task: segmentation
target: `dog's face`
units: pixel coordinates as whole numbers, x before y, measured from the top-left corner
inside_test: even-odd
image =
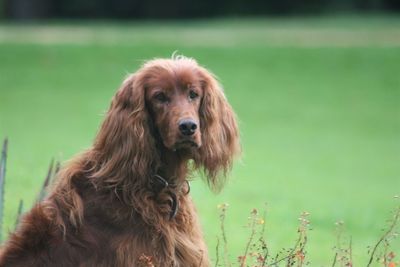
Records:
[[[153,70],[148,77],[145,87],[145,95],[147,108],[152,118],[153,123],[160,136],[165,147],[172,150],[176,150],[188,148],[198,148],[202,145],[200,118],[199,114],[203,93],[202,85],[197,74],[193,70],[181,68],[172,72],[165,70]]]

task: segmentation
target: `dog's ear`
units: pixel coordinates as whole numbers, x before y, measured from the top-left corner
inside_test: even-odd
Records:
[[[223,90],[214,76],[204,68],[199,67],[198,71],[201,78],[203,92],[203,96],[200,108],[200,127],[202,134],[202,145],[199,149],[199,153],[195,158],[195,163],[196,167],[202,167],[207,178],[207,180],[211,188],[218,191],[224,183],[227,172],[231,169],[232,163],[234,156],[240,153],[239,135],[236,117],[224,94]]]
[[[155,144],[153,136],[151,132],[151,120],[146,109],[145,100],[145,90],[140,73],[129,76],[124,82],[121,87],[116,93],[95,141],[94,146],[96,152],[98,167],[94,176],[103,177],[110,184],[118,184],[123,179],[127,180],[132,179],[140,179],[145,183],[157,159],[157,154],[155,150]]]

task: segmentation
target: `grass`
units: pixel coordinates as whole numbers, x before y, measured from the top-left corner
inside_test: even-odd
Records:
[[[327,266],[333,258],[335,241],[335,222],[343,220],[352,237],[354,262],[364,266],[367,261],[367,247],[378,239],[389,215],[395,204],[392,198],[400,190],[400,75],[400,19],[392,17],[329,17],[315,18],[199,21],[180,23],[90,23],[59,23],[24,25],[0,25],[0,137],[9,136],[9,151],[5,198],[6,227],[10,228],[15,221],[19,199],[23,198],[26,208],[35,199],[45,178],[49,162],[52,157],[65,161],[90,145],[112,96],[126,74],[135,71],[145,59],[170,56],[175,49],[185,55],[193,57],[217,74],[225,87],[227,96],[239,116],[244,154],[242,160],[236,164],[229,182],[221,194],[213,195],[200,180],[192,183],[192,195],[197,205],[212,256],[219,230],[217,205],[224,202],[231,204],[225,225],[232,260],[242,252],[249,232],[245,226],[248,211],[268,203],[267,240],[275,250],[291,246],[296,238],[297,219],[303,211],[310,212],[311,230],[308,235],[308,258],[313,266]],[[394,248],[400,249],[398,240]]]

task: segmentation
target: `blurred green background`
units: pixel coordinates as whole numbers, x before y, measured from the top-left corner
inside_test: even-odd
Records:
[[[225,88],[226,94],[239,117],[244,156],[236,163],[228,183],[220,194],[214,195],[200,179],[192,182],[192,196],[196,202],[212,258],[215,258],[216,237],[219,233],[218,204],[229,203],[226,226],[232,261],[243,252],[249,231],[245,226],[251,208],[262,209],[264,203],[268,202],[267,239],[273,253],[294,244],[300,212],[310,212],[311,227],[307,257],[312,266],[327,266],[333,261],[335,240],[335,222],[343,220],[353,241],[354,259],[356,265],[364,266],[367,260],[367,246],[376,243],[396,202],[393,198],[400,190],[400,18],[395,15],[337,15],[239,18],[157,21],[29,21],[0,23],[0,138],[8,136],[10,140],[5,199],[6,233],[13,228],[19,199],[23,199],[28,209],[40,190],[50,159],[54,157],[64,162],[90,146],[111,98],[125,76],[134,71],[147,59],[170,56],[175,51],[195,59],[216,74]],[[399,240],[393,244],[396,251],[400,250]]]

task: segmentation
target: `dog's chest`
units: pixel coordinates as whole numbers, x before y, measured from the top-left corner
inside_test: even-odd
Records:
[[[187,210],[183,209],[179,213],[176,218],[172,221],[165,222],[162,229],[143,225],[119,236],[114,238],[111,245],[116,257],[117,266],[127,266],[182,267],[204,267],[209,266],[208,260],[207,249],[202,237],[201,231],[195,218],[187,213]]]
[[[169,267],[191,267],[206,266],[201,264],[204,252],[201,244],[195,244],[196,241],[191,239],[189,235],[179,232],[169,232],[167,237],[165,234],[156,233],[152,234],[142,232],[144,233],[133,235],[126,235],[115,238],[112,242],[112,249],[115,254],[116,266],[126,267],[124,266]]]
[[[142,217],[138,214],[130,219],[125,219],[114,225],[105,222],[111,222],[108,217],[103,217],[104,223],[100,223],[99,220],[92,224],[93,230],[92,236],[97,236],[96,244],[100,243],[104,244],[102,251],[94,261],[100,263],[104,259],[112,258],[112,266],[121,267],[151,266],[158,267],[207,267],[209,264],[206,245],[203,240],[201,231],[193,204],[189,197],[179,199],[181,205],[176,216],[171,220],[167,218],[163,219],[159,217],[150,224],[145,222]],[[102,266],[101,264],[87,266]],[[114,229],[111,233],[109,229]]]

